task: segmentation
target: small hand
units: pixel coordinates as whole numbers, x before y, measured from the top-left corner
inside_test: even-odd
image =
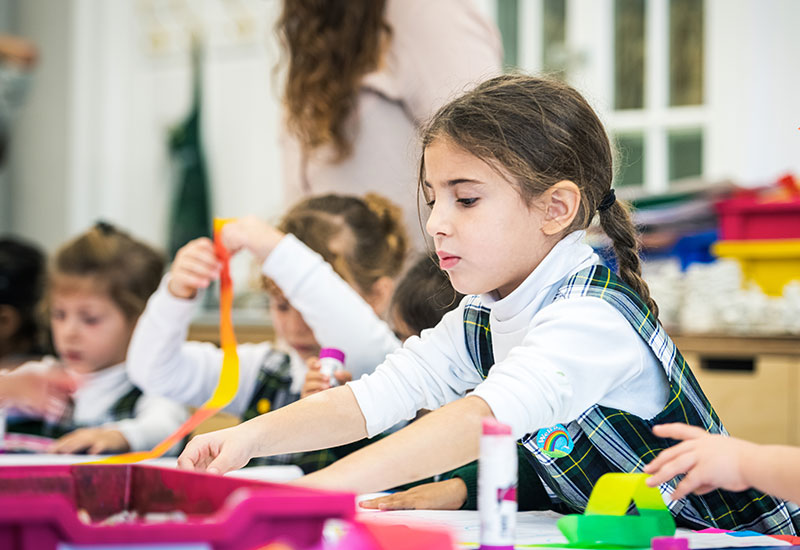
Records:
[[[181,469],[223,474],[229,471],[241,468],[253,457],[251,440],[244,429],[243,431],[241,425],[200,435],[192,439],[178,458],[177,466]]]
[[[222,227],[220,235],[223,244],[232,254],[242,249],[248,249],[261,263],[266,259],[285,234],[266,222],[254,216],[247,216],[227,223]]]
[[[701,428],[679,423],[655,425],[652,432],[659,437],[682,440],[683,442],[664,450],[644,468],[644,472],[653,475],[646,480],[649,486],[654,487],[666,482],[681,474],[687,474],[672,493],[673,500],[677,500],[691,493],[703,494],[718,488],[734,491],[743,491],[749,487],[744,471],[747,461],[745,455],[757,451],[757,445],[737,439],[717,434],[710,434]]]
[[[421,509],[436,510],[459,510],[467,500],[467,487],[462,479],[456,477],[448,480],[420,485],[404,491],[360,502],[361,508],[384,510],[417,510]]]
[[[318,358],[313,357],[307,360],[308,372],[307,370],[305,381],[301,391],[301,399],[308,396],[330,388],[331,386],[329,376],[320,371],[320,363]],[[348,371],[343,369],[334,372],[333,375],[340,386],[352,380],[352,374]]]
[[[43,415],[54,414],[58,416],[64,409],[71,393],[75,392],[76,386],[74,379],[58,365],[52,361],[45,361],[28,363],[0,378],[0,402],[12,405],[32,414]]]
[[[85,452],[89,454],[95,454],[125,452],[130,450],[130,445],[121,432],[111,428],[95,427],[78,429],[58,439],[49,449],[50,453],[73,454]]]
[[[207,238],[198,238],[183,246],[177,253],[170,271],[171,276],[168,285],[169,292],[177,297],[186,299],[193,298],[196,294],[198,289],[206,288],[219,276],[221,265],[215,254],[213,243]]]

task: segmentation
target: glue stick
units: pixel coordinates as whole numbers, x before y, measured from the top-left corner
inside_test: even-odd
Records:
[[[517,507],[516,491],[518,470],[516,444],[511,434],[511,428],[490,417],[483,418],[478,475],[478,508],[480,520],[480,550],[514,550],[514,532]]]
[[[344,364],[345,354],[340,350],[336,348],[322,348],[319,353],[320,367],[320,372],[328,376],[331,387],[338,385],[338,382],[334,376],[334,372],[344,369]]]

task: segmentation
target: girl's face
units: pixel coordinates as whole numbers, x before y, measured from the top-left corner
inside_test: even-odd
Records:
[[[54,290],[51,297],[51,325],[55,348],[64,365],[82,373],[97,371],[123,362],[135,323],[128,320],[121,310],[107,294],[82,289]]]
[[[513,185],[487,163],[462,149],[446,139],[435,139],[424,152],[426,176],[425,192],[432,209],[425,228],[433,238],[441,268],[447,272],[454,288],[463,294],[480,294],[494,291],[498,299],[507,295],[523,282],[554,245],[555,241],[541,230],[544,217],[542,210],[535,204],[527,206]]]
[[[279,339],[284,341],[298,353],[304,360],[318,356],[320,348],[310,327],[306,324],[301,315],[286,299],[280,292],[270,292],[270,309],[271,317],[276,334]]]

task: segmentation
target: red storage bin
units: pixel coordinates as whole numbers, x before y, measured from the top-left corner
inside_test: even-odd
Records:
[[[0,467],[0,549],[53,550],[67,544],[90,548],[94,545],[157,544],[159,548],[186,548],[193,547],[220,550],[243,550],[259,548],[269,543],[279,541],[296,550],[321,548],[323,523],[329,518],[352,519],[355,514],[354,494],[328,492],[284,485],[136,464],[132,465],[85,465]],[[179,512],[186,516],[161,522],[142,518],[104,526],[100,522],[123,511],[145,514]],[[88,522],[79,518],[79,511],[92,520]]]
[[[787,174],[777,180],[774,185],[766,188],[739,191],[735,197],[717,203],[715,207],[719,216],[720,241],[753,240],[800,239],[800,182],[791,174]]]

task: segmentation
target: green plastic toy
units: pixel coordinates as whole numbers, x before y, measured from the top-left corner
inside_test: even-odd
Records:
[[[557,521],[557,525],[562,533],[568,540],[570,546],[585,547],[610,546],[622,547],[649,548],[653,537],[674,536],[676,527],[673,517],[665,505],[658,489],[647,486],[645,480],[649,475],[643,474],[610,473],[602,476],[597,482],[591,494],[584,515],[575,514],[565,516]],[[635,504],[639,515],[626,515],[631,503]]]

